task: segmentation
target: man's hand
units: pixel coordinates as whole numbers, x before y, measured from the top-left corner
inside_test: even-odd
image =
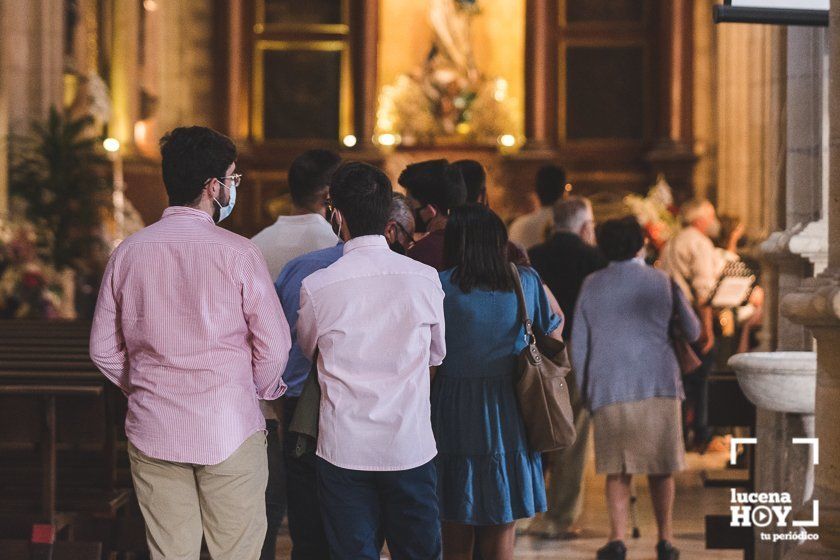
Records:
[[[701,306],[697,311],[702,325],[702,331],[698,341],[701,353],[704,355],[708,354],[714,347],[715,342],[714,325],[714,315],[712,307],[709,304]]]
[[[713,330],[707,331],[705,328],[698,339],[698,344],[700,345],[700,349],[701,353],[705,355],[709,353],[713,349],[715,342],[715,338]]]

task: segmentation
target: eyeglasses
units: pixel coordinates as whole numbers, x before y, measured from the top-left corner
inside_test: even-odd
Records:
[[[406,249],[410,249],[414,244],[413,236],[409,233],[405,227],[398,221],[392,220],[393,224],[398,228],[398,230],[402,232],[408,242]]]
[[[229,188],[237,188],[241,182],[242,174],[233,174],[233,175],[214,178],[213,177],[209,178],[205,181],[205,185],[209,182],[215,179],[222,185]],[[225,181],[231,179],[231,185],[225,185]]]

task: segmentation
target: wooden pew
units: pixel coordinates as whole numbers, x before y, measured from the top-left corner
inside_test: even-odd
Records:
[[[52,560],[100,560],[102,556],[102,544],[97,542],[56,542],[52,548]],[[0,558],[4,560],[37,560],[38,546],[23,540],[0,540]]]
[[[45,523],[52,525],[54,531],[68,530],[70,538],[79,518],[112,518],[128,504],[132,494],[129,488],[120,488],[117,483],[118,435],[122,430],[125,406],[124,397],[93,365],[88,356],[89,324],[53,322],[0,321],[0,486],[0,523],[6,537],[15,530],[19,540],[34,524]],[[95,556],[65,556],[86,560]],[[62,558],[57,547],[54,558]]]

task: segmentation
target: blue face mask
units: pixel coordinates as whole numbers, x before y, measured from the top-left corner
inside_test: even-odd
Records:
[[[219,207],[219,217],[217,223],[221,222],[229,216],[232,212],[234,208],[236,200],[236,187],[234,183],[229,187],[225,187],[230,189],[230,196],[228,204],[226,206],[222,206],[217,199],[214,198],[214,200]]]

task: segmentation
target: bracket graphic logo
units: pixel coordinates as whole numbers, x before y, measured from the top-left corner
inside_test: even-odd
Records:
[[[819,500],[812,500],[812,514],[810,520],[793,520],[792,515],[794,506],[789,492],[739,492],[732,487],[731,492],[731,517],[730,526],[735,527],[781,528],[792,527],[799,530],[788,533],[761,533],[761,539],[776,542],[780,540],[800,540],[805,539],[816,540],[820,537],[816,533],[808,534],[803,528],[819,527]],[[809,445],[814,466],[819,465],[819,438],[793,438],[791,442],[795,445]],[[736,465],[738,445],[757,445],[757,438],[733,438],[730,442],[730,465]]]

